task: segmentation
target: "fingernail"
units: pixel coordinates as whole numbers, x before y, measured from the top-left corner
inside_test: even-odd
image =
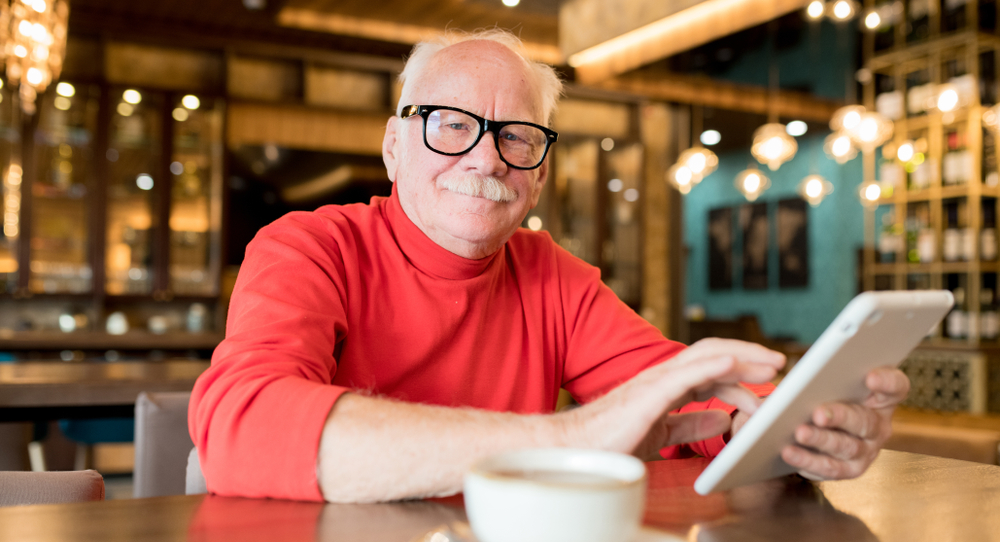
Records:
[[[831,411],[827,408],[823,408],[822,411],[822,416],[823,420],[821,421],[825,424],[832,420],[833,415]]]

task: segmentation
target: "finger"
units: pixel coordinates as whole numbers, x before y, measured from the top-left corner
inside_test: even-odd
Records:
[[[722,434],[730,429],[731,418],[725,411],[717,410],[708,410],[696,412],[670,415],[665,418],[664,422],[668,430],[668,439],[664,447],[673,445],[701,441]]]
[[[713,396],[730,405],[734,406],[739,410],[749,415],[755,413],[762,401],[758,396],[744,386],[737,384],[717,384],[707,389],[701,390],[695,394],[696,401],[704,401],[709,399]]]
[[[697,363],[701,359],[725,355],[732,355],[741,361],[764,364],[780,369],[785,364],[785,355],[758,344],[729,339],[709,338],[697,342],[677,355],[672,361],[677,364]]]
[[[884,417],[872,409],[862,405],[851,403],[828,403],[816,408],[812,414],[812,421],[818,428],[837,429],[861,439],[877,439],[881,437],[883,432],[883,424],[888,422]]]
[[[781,457],[786,463],[809,476],[824,479],[840,479],[853,478],[859,476],[863,473],[868,462],[860,460],[854,461],[844,461],[794,445],[787,445],[781,451]]]
[[[893,407],[907,398],[910,387],[910,381],[903,372],[897,369],[889,367],[880,367],[868,373],[865,380],[866,386],[872,393],[866,402],[871,408],[886,408]]]
[[[795,441],[800,445],[836,459],[848,461],[863,457],[867,451],[866,446],[868,445],[864,440],[841,431],[825,429],[805,424],[797,427],[794,433]]]

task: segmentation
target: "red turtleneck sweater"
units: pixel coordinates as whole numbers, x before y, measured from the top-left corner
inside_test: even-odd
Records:
[[[195,383],[189,413],[189,426],[210,491],[227,495],[322,500],[316,477],[316,456],[325,419],[337,398],[346,391],[357,390],[406,401],[522,413],[552,413],[561,386],[582,403],[601,395],[645,368],[674,356],[684,345],[670,341],[623,303],[600,280],[599,271],[562,250],[547,234],[518,230],[500,251],[483,260],[469,260],[450,253],[430,240],[404,215],[395,193],[389,198],[374,198],[370,205],[326,206],[314,212],[291,213],[262,229],[248,247],[230,305],[226,339],[216,348],[211,366]],[[721,436],[691,446],[696,453],[713,456],[723,447]],[[685,409],[733,408],[714,400]]]

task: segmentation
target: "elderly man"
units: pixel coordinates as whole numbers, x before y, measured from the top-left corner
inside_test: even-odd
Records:
[[[393,188],[391,198],[374,198],[369,205],[328,206],[311,213],[292,213],[262,230],[250,245],[233,296],[226,339],[216,350],[211,368],[196,382],[190,412],[190,427],[211,492],[233,495],[358,502],[451,494],[460,490],[463,472],[475,459],[501,450],[533,446],[568,446],[615,450],[651,459],[693,452],[711,456],[724,446],[723,436],[757,408],[758,399],[784,362],[782,355],[753,344],[721,340],[702,341],[688,348],[668,340],[617,299],[600,281],[599,272],[560,249],[548,235],[517,228],[537,202],[548,172],[547,152],[558,135],[546,127],[561,87],[551,68],[525,60],[514,37],[496,31],[417,45],[402,74],[403,88],[398,115],[389,119],[382,149]],[[901,372],[885,369],[868,375],[871,397],[863,404],[831,404],[817,409],[812,424],[801,426],[783,458],[807,475],[830,478],[857,476],[868,466],[887,437],[892,409],[905,395],[909,384]],[[584,406],[553,414],[559,387],[567,389]]]

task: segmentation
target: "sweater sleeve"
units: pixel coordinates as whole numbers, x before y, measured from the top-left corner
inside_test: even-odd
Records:
[[[562,279],[561,292],[567,324],[567,347],[563,386],[580,402],[588,402],[604,394],[645,369],[668,360],[685,348],[683,344],[665,338],[660,331],[625,304],[601,281],[599,271],[556,248]],[[712,457],[718,454],[726,443],[720,435],[703,441],[666,448],[660,452],[666,458],[675,458],[693,454]],[[689,412],[713,409],[723,410],[731,414],[737,409],[713,397],[710,401],[688,403],[676,412]],[[759,396],[768,395],[774,386],[770,384],[757,385],[747,384],[748,388]]]
[[[332,374],[336,371],[335,348],[347,332],[343,264],[340,248],[325,217],[295,212],[262,229],[249,246],[231,299],[225,339],[215,350],[210,368],[198,379],[193,390],[189,412],[189,431],[197,448],[209,491],[217,494],[307,500],[322,500],[316,476],[316,456],[324,423],[333,404],[346,389],[331,385]]]

